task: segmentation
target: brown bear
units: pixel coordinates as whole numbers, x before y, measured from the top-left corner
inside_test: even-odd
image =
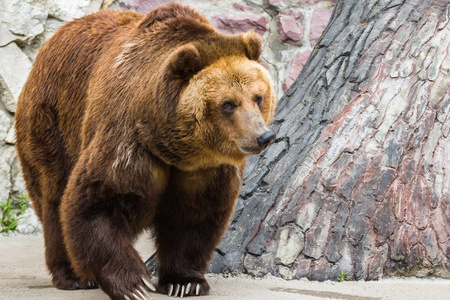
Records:
[[[203,295],[208,293],[210,288],[204,276],[209,261],[227,226],[239,192],[247,156],[261,152],[276,136],[267,126],[274,112],[276,99],[270,75],[260,62],[261,38],[253,32],[235,35],[222,35],[202,16],[188,7],[171,3],[144,15],[131,12],[105,10],[70,22],[60,28],[41,50],[20,96],[16,113],[17,150],[30,198],[43,226],[46,262],[55,287],[63,289],[84,289],[98,286],[113,299],[146,299],[153,288],[148,270],[132,244],[143,230],[152,230],[155,237],[159,270],[158,288],[171,296]]]

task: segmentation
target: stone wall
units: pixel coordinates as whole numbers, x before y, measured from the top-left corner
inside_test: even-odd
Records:
[[[1,0],[0,5],[0,202],[11,197],[15,198],[25,193],[25,189],[14,147],[14,113],[18,97],[31,69],[34,60],[41,46],[63,23],[96,11],[104,7],[133,10],[145,14],[159,5],[172,2],[168,0],[8,0]],[[216,1],[204,0],[183,0],[175,1],[190,5],[206,16],[215,26],[225,33],[238,33],[252,29],[263,36],[263,58],[270,67],[276,82],[279,98],[295,80],[325,28],[332,13],[336,0],[299,0],[295,1],[279,0],[248,0],[240,1],[220,0]],[[17,233],[31,233],[40,231],[40,227],[33,212],[29,208],[17,229]]]
[[[201,0],[183,0],[178,2],[188,4],[203,14],[222,32],[230,34],[242,32],[252,29],[262,35],[264,43],[263,59],[270,65],[272,73],[277,83],[279,98],[283,94],[296,78],[328,23],[337,0],[298,0],[294,1],[282,0],[249,0],[239,1],[221,0],[217,1]],[[145,13],[161,4],[173,2],[169,0],[116,0],[108,7],[116,9],[130,9],[141,13]]]

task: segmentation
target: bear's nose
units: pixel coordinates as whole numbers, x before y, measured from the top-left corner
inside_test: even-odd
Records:
[[[275,139],[276,135],[273,131],[267,131],[257,138],[257,142],[259,147],[263,150],[264,149]]]

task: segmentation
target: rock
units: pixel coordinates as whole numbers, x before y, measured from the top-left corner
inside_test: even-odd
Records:
[[[38,36],[28,45],[20,48],[28,57],[32,61],[34,61],[38,53],[44,42],[50,38],[64,22],[58,19],[51,17],[49,17],[46,21],[44,25],[44,32]]]
[[[38,233],[42,231],[41,225],[36,214],[35,213],[32,208],[27,208],[24,213],[21,217],[16,228],[16,232],[22,234],[33,234]]]
[[[10,166],[6,161],[4,157],[0,157],[0,202],[2,202],[7,199],[9,198],[10,191],[11,187],[10,174]]]
[[[8,28],[3,24],[0,23],[0,47],[4,46],[10,43],[18,40],[20,38],[16,35],[12,34]]]
[[[278,241],[278,246],[275,258],[281,262],[285,266],[291,266],[296,260],[299,255],[302,251],[304,247],[304,234],[297,228],[292,229],[290,228],[284,228],[280,233],[280,237]]]
[[[6,143],[11,144],[15,144],[16,140],[15,133],[15,128],[13,125],[9,130],[6,136],[5,141]],[[0,129],[1,131],[1,127]]]
[[[6,83],[3,79],[1,75],[0,75],[0,101],[3,103],[13,103],[14,101],[13,97],[11,93],[7,87]],[[1,70],[0,69],[0,74],[1,74]],[[1,46],[0,48],[1,50]],[[1,61],[1,57],[0,59]]]
[[[8,113],[0,109],[0,141],[2,141],[6,139],[9,131],[11,127],[12,121],[12,116]]]
[[[321,36],[322,33],[328,24],[333,11],[334,7],[330,6],[326,7],[324,7],[315,9],[312,16],[311,23],[310,40],[312,48],[313,47],[317,44],[317,42]]]
[[[295,80],[306,63],[311,53],[311,50],[306,50],[295,55],[292,61],[291,67],[289,75],[285,80],[282,85],[283,92],[286,92],[287,90],[292,84]]]
[[[321,257],[320,259],[314,260],[311,265],[311,277],[310,275],[311,280],[322,282],[328,279],[331,274],[330,275],[331,264]],[[333,277],[336,278],[336,276]]]
[[[12,177],[11,183],[11,187],[10,194],[15,197],[19,197],[25,193],[26,192],[26,188],[24,180],[22,174],[20,166],[18,160],[15,160],[11,167],[11,179]]]
[[[0,47],[0,76],[3,80],[0,82],[6,90],[10,93],[12,97],[2,97],[2,100],[7,110],[11,112],[15,112],[17,101],[23,86],[27,79],[28,75],[31,70],[32,64],[28,58],[15,43],[11,43],[3,47]]]
[[[336,3],[337,0],[324,0],[326,1],[322,0],[300,0],[303,2],[307,3],[309,1],[310,4],[316,4],[322,2]]]
[[[326,241],[328,237],[328,233],[331,226],[331,217],[333,213],[329,211],[323,212],[322,209],[317,217],[317,223],[312,225],[308,232],[305,235],[305,241],[303,254],[306,256],[311,257],[318,259],[322,256],[324,251],[327,244]]]
[[[269,4],[273,6],[280,5],[281,3],[286,4],[287,4],[288,1],[284,0],[269,0]]]
[[[34,6],[41,8],[43,10],[48,12],[48,14],[63,21],[69,21],[75,18],[79,18],[87,14],[95,5],[90,6],[90,0],[34,0],[24,0]]]
[[[296,1],[278,0],[269,0],[269,5],[275,8],[279,11],[281,11],[286,9],[289,7],[295,6],[296,3],[288,3],[291,2],[298,2]]]
[[[244,32],[248,31],[253,29],[257,34],[263,35],[268,31],[267,27],[268,21],[266,17],[247,14],[248,15],[238,15],[234,16],[230,15],[220,16],[213,16],[211,22],[222,32],[228,34],[232,34]]]
[[[241,5],[241,4],[234,3],[232,6],[234,8],[241,11],[253,11],[254,9],[250,7]]]
[[[283,43],[283,42],[287,42],[291,41],[296,42],[301,42],[303,37],[304,32],[304,28],[301,24],[301,20],[304,18],[302,13],[293,14],[290,10],[288,13],[281,14],[278,16],[278,20],[277,25],[278,25],[279,41]]]
[[[104,1],[102,0],[90,0],[90,2],[86,12],[86,14],[90,14],[96,12],[100,10]]]
[[[20,0],[9,0],[7,1],[0,1],[0,21],[3,26],[9,30],[10,34],[6,36],[2,36],[0,40],[6,39],[21,41],[28,44],[32,39],[44,31],[44,23],[47,18],[47,12],[40,9]],[[14,35],[15,39],[11,39]],[[2,43],[4,45],[3,40]]]
[[[18,158],[14,146],[10,145],[6,145],[3,149],[4,149],[2,157],[4,158],[6,163],[10,166],[10,177],[11,185],[9,198],[14,197],[18,198],[24,194],[26,190],[25,187],[25,183],[22,174]]]
[[[173,1],[169,0],[120,0],[118,1],[114,1],[114,3],[109,7],[114,8],[123,9],[136,11],[136,12],[140,13],[145,14],[151,11],[157,7],[161,5],[166,4]]]

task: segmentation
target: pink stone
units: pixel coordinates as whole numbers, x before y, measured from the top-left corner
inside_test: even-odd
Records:
[[[248,31],[252,29],[258,34],[263,35],[267,30],[267,20],[264,16],[259,17],[255,15],[246,15],[234,16],[227,15],[229,16],[214,16],[211,20],[214,25],[223,33],[228,34],[232,34],[244,32]]]
[[[254,9],[250,7],[241,5],[241,4],[234,3],[232,6],[234,7],[232,8],[234,8],[241,11],[253,11]]]
[[[304,32],[304,28],[301,24],[301,20],[303,19],[303,15],[301,12],[285,11],[278,16],[278,25],[279,41],[282,42],[292,41],[297,42],[302,40]]]
[[[295,80],[306,63],[311,53],[311,50],[306,50],[295,55],[293,58],[289,75],[285,80],[283,84],[282,83],[283,92],[286,92],[287,90],[292,84]]]
[[[312,17],[311,24],[310,41],[312,46],[314,47],[319,39],[323,31],[326,27],[328,24],[333,11],[334,7],[321,7],[323,8],[318,8],[314,10]]]
[[[286,10],[281,12],[280,11],[280,15],[284,15],[291,16],[295,18],[297,22],[301,22],[302,21],[304,16],[302,12],[300,11],[290,10]]]
[[[145,14],[153,10],[158,6],[172,2],[171,0],[120,0],[119,3],[120,7],[124,8],[125,9],[131,9],[136,11],[136,12]]]
[[[312,5],[316,4],[320,2],[323,2],[327,4],[325,5],[329,5],[329,3],[336,4],[337,0],[299,0],[299,2],[307,4],[312,4]],[[279,3],[281,1],[285,2],[285,0],[275,0],[271,1],[269,0],[269,3],[273,2],[275,3]]]
[[[336,0],[325,0],[327,1],[321,0],[309,0],[310,3],[312,4],[316,4],[320,2],[330,2],[335,4],[336,2]],[[301,0],[301,2],[306,2],[304,3],[308,2],[308,0]]]
[[[244,6],[236,3],[235,3],[231,6],[233,6],[233,8],[243,11],[245,10]]]
[[[274,6],[279,3],[285,3],[288,1],[284,0],[269,0],[269,4],[273,6]]]

